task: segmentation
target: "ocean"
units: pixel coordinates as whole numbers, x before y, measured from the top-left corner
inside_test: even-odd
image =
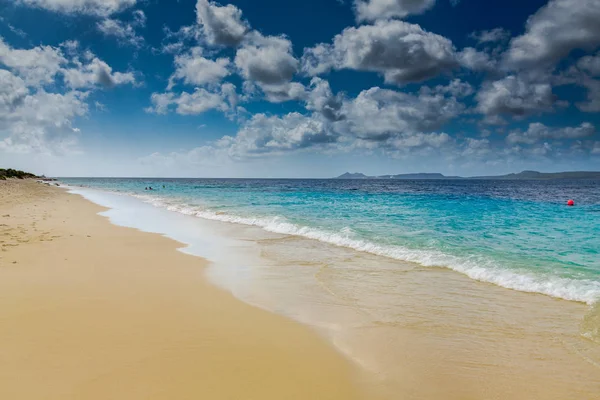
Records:
[[[388,258],[429,267],[443,267],[462,273],[473,279],[524,292],[534,292],[562,299],[594,304],[600,297],[600,181],[478,181],[315,180],[207,179],[85,179],[70,178],[60,180],[69,185],[93,188],[131,195],[157,207],[205,219],[258,227],[269,232],[297,236]],[[568,199],[575,200],[576,207],[565,206]]]

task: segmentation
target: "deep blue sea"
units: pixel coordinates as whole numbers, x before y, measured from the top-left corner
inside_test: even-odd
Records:
[[[449,268],[478,280],[521,291],[536,292],[555,297],[592,304],[600,299],[600,181],[483,181],[302,180],[218,179],[139,179],[63,178],[65,184],[120,192],[137,197],[156,206],[196,217],[259,227],[267,231],[300,236],[381,256],[428,266]],[[575,207],[566,207],[567,199],[575,200]]]

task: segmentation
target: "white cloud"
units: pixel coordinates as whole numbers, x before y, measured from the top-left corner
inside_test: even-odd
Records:
[[[140,36],[138,36],[133,25],[119,20],[107,18],[97,23],[97,28],[103,35],[116,37],[119,43],[129,44],[138,48],[142,46],[145,40]]]
[[[333,121],[337,121],[343,119],[344,117],[341,112],[344,98],[342,94],[334,95],[328,82],[320,78],[316,77],[311,80],[310,89],[307,96],[306,107],[309,110],[318,112],[328,120]]]
[[[198,0],[196,7],[197,15],[197,20],[208,42],[213,45],[235,46],[240,43],[249,29],[249,24],[242,19],[242,11],[233,5],[229,4],[225,6],[221,6],[213,1],[203,0]]]
[[[403,18],[412,14],[420,14],[433,7],[436,0],[355,0],[354,5],[357,18],[360,21],[372,21],[380,19],[399,18]]]
[[[236,101],[234,85],[228,83],[222,85],[217,91],[209,91],[203,88],[196,88],[194,92],[190,93],[185,91],[179,94],[171,92],[161,93],[153,93],[151,97],[152,106],[146,109],[147,112],[161,114],[166,114],[171,110],[171,106],[175,106],[175,112],[181,115],[197,115],[210,110],[218,110],[224,112],[229,112],[234,111]]]
[[[510,133],[506,139],[507,143],[512,144],[534,144],[547,139],[564,140],[573,139],[580,139],[592,136],[596,133],[595,127],[589,123],[585,122],[576,127],[553,128],[548,127],[541,123],[531,123],[526,131],[522,132],[517,130]]]
[[[174,80],[183,80],[186,84],[199,86],[218,83],[231,74],[229,67],[231,62],[228,58],[220,58],[213,60],[202,57],[203,52],[200,47],[194,47],[187,53],[175,57],[175,63],[176,69],[170,80],[168,91],[173,87]]]
[[[467,47],[460,51],[457,55],[458,62],[464,67],[476,71],[494,71],[497,66],[497,62],[493,59],[486,53],[475,49],[471,47]]]
[[[538,67],[545,64],[552,65],[570,53],[573,49],[594,50],[600,43],[600,0],[551,0],[527,20],[525,33],[511,40],[510,47],[506,54],[506,62],[513,67]]]
[[[405,150],[412,150],[416,148],[427,149],[438,149],[444,147],[452,142],[452,138],[446,133],[435,133],[437,132],[429,133],[416,132],[412,134],[405,134],[393,137],[391,139],[387,140],[385,144],[393,149],[398,150],[404,149]]]
[[[491,153],[490,142],[488,139],[465,138],[464,145],[459,155],[468,159],[481,158],[486,156]]]
[[[0,37],[0,63],[12,70],[25,80],[28,85],[38,85],[47,84],[53,82],[56,75],[61,70],[61,65],[67,62],[59,48],[48,46],[38,46],[31,49],[15,49],[8,45]]]
[[[260,86],[265,95],[265,98],[269,101],[273,103],[280,103],[293,100],[304,100],[306,96],[306,92],[305,87],[301,83],[295,82],[290,82],[279,85],[268,85],[262,84]]]
[[[84,14],[100,16],[107,16],[124,10],[135,5],[138,0],[15,0],[18,2],[30,6],[41,8],[55,12],[70,14]]]
[[[5,70],[0,69],[0,114],[5,115],[18,106],[29,92],[24,81],[20,78]]]
[[[292,44],[286,37],[264,36],[258,33],[254,33],[251,40],[246,43],[236,52],[235,63],[239,69],[242,76],[247,79],[265,85],[280,85],[290,81],[298,70],[299,63],[292,54]]]
[[[66,68],[62,70],[66,85],[73,89],[92,88],[97,85],[110,88],[118,85],[127,84],[135,84],[135,78],[132,72],[125,73],[117,72],[113,72],[111,67],[105,62],[99,59],[90,53],[86,53],[86,58],[90,61],[86,63],[82,63],[78,60],[74,60],[76,68]]]
[[[392,20],[394,21],[379,21],[372,25],[364,25],[357,28],[353,27],[346,28],[341,34],[336,35],[331,45],[321,44],[305,50],[302,62],[302,70],[309,75],[316,75],[326,72],[331,69],[352,69],[362,71],[371,71],[381,73],[387,83],[401,84],[427,80],[453,68],[457,65],[454,48],[450,40],[439,35],[425,31],[418,25]]]
[[[257,32],[252,32],[241,47],[236,51],[235,64],[242,76],[247,80],[261,88],[269,101],[280,102],[302,98],[304,94],[304,85],[291,81],[299,69],[299,61],[292,55],[292,44],[285,36],[264,36]]]
[[[422,86],[420,90],[420,94],[448,94],[456,98],[465,97],[472,95],[474,93],[474,89],[472,85],[459,79],[454,79],[447,85],[438,85],[433,88],[430,88],[426,86]]]
[[[73,119],[87,114],[88,108],[85,102],[87,94],[75,91],[68,92],[64,94],[48,93],[42,89],[32,93],[25,85],[25,81],[5,70],[0,70],[0,131],[9,135],[0,141],[0,150],[25,153],[34,152],[53,153],[66,151],[71,148],[78,133],[77,129],[72,126]]]
[[[235,137],[225,137],[220,141],[219,145],[226,148],[230,156],[234,158],[243,158],[267,153],[274,154],[298,150],[320,145],[330,144],[337,140],[337,135],[327,130],[323,122],[315,118],[294,112],[281,116],[268,116],[264,114],[256,114],[246,123],[242,126]]]
[[[90,88],[97,84],[109,87],[129,83],[136,83],[133,73],[112,72],[112,67],[96,57],[90,51],[84,54],[87,63],[80,62],[76,56],[70,63],[65,57],[61,49],[49,46],[40,46],[29,49],[13,49],[0,39],[0,64],[5,66],[22,78],[28,86],[38,87],[55,83],[55,79],[58,74],[62,74],[67,85],[72,89]],[[62,45],[69,53],[76,54],[79,43],[72,41]]]
[[[462,113],[466,107],[454,98],[435,93],[422,93],[417,96],[401,92],[375,87],[360,93],[355,99],[344,102],[340,112],[345,117],[340,121],[336,123],[336,129],[349,133],[363,139],[377,141],[387,140],[388,138],[405,134],[409,135],[438,129],[446,122]]]
[[[523,117],[529,115],[551,110],[556,100],[556,96],[552,92],[552,86],[548,83],[531,83],[519,77],[511,75],[497,81],[485,83],[477,94],[476,98],[478,103],[477,108],[479,112],[488,116],[493,116],[506,115],[516,117]]]
[[[133,73],[113,72],[111,67],[88,51],[83,54],[84,63],[79,60],[79,47],[76,41],[65,42],[58,47],[40,46],[29,49],[14,49],[6,44],[0,38],[0,107],[0,134],[3,138],[0,142],[0,149],[7,152],[38,153],[59,153],[72,151],[81,131],[72,124],[78,118],[88,114],[87,98],[90,92],[83,92],[79,89],[95,89],[99,86],[110,86],[136,82]],[[63,51],[73,58],[69,60],[64,56]],[[64,80],[64,87],[59,79],[61,75]],[[56,93],[57,90],[66,92]]]

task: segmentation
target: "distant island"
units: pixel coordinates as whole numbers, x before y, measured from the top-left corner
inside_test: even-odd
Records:
[[[20,170],[10,169],[0,169],[0,180],[5,180],[8,178],[26,179],[27,178],[38,178],[36,175],[26,172]]]
[[[491,176],[459,177],[461,176],[446,176],[440,173],[418,173],[374,176],[370,176],[360,173],[345,173],[333,179],[381,179],[404,180],[547,180],[570,179],[600,179],[600,172],[596,171],[582,171],[568,172],[546,173],[535,171],[523,171],[519,173],[513,173],[505,175]]]

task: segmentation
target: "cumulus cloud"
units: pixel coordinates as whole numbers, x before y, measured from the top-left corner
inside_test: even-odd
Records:
[[[235,63],[244,78],[261,84],[270,85],[279,85],[290,81],[298,70],[299,63],[292,54],[292,43],[287,38],[271,36],[265,37],[256,32],[250,42],[246,44],[237,51],[235,59]]]
[[[269,102],[276,103],[280,103],[295,100],[304,100],[306,96],[306,92],[305,87],[301,83],[295,82],[290,82],[279,85],[260,85],[265,97]]]
[[[264,36],[257,32],[252,32],[242,46],[237,51],[235,58],[235,64],[241,74],[244,78],[262,89],[269,101],[278,102],[302,98],[304,94],[304,85],[291,81],[299,69],[299,62],[292,53],[292,43],[285,36]]]
[[[225,136],[218,140],[189,151],[176,152],[168,154],[155,153],[140,160],[144,164],[169,166],[174,165],[208,165],[212,166],[224,164],[233,161],[241,161],[263,157],[267,155],[279,155],[311,148],[332,145],[337,141],[337,134],[327,130],[324,122],[312,116],[294,112],[280,116],[270,116],[262,113],[256,114],[242,125],[235,136]]]
[[[224,112],[232,111],[235,106],[235,87],[231,84],[223,84],[218,90],[210,91],[203,88],[196,88],[194,92],[190,93],[185,91],[179,94],[171,92],[159,93],[152,93],[151,98],[152,106],[146,109],[147,112],[159,114],[166,114],[171,110],[171,106],[174,106],[175,112],[181,115],[196,115],[201,114],[210,110],[218,110]]]
[[[67,62],[60,49],[49,46],[39,46],[29,49],[14,49],[3,41],[0,36],[0,63],[12,70],[25,80],[28,85],[38,85],[52,83],[56,74],[61,70],[61,65]]]
[[[197,21],[201,28],[208,42],[213,45],[234,46],[238,45],[242,40],[250,28],[248,23],[242,19],[242,11],[235,6],[230,4],[222,6],[212,1],[204,0],[198,0],[196,7],[197,17]]]
[[[412,134],[434,130],[439,128],[446,122],[460,114],[466,107],[451,96],[447,96],[437,93],[423,93],[416,95],[375,87],[360,93],[355,99],[344,102],[340,112],[345,118],[336,124],[337,128],[365,140],[382,141],[403,134]]]
[[[57,153],[71,151],[81,131],[72,125],[76,118],[85,116],[88,112],[87,98],[90,92],[81,89],[91,90],[100,87],[106,87],[135,82],[133,73],[113,72],[111,67],[88,51],[83,54],[83,62],[80,61],[78,43],[74,41],[66,42],[57,47],[40,46],[29,49],[15,49],[7,45],[0,38],[0,131],[6,136],[0,142],[0,149],[13,152],[34,152]],[[62,93],[52,92],[58,90]]]
[[[316,77],[311,80],[309,90],[306,101],[306,108],[309,110],[318,112],[329,121],[338,121],[345,118],[341,110],[344,99],[342,94],[334,95],[328,81]]]
[[[32,91],[26,86],[25,81],[6,70],[0,70],[0,131],[8,132],[8,136],[0,141],[0,149],[12,152],[60,152],[65,151],[72,146],[78,130],[72,126],[72,120],[76,117],[86,115],[88,110],[85,100],[88,94],[76,91],[68,92],[64,94],[48,93],[42,89]]]
[[[526,131],[512,131],[506,138],[507,143],[512,144],[527,144],[531,145],[539,142],[543,140],[553,139],[558,140],[580,139],[590,137],[596,133],[595,127],[589,123],[585,122],[576,127],[552,128],[540,123],[531,123]]]
[[[391,21],[379,21],[372,25],[364,25],[357,28],[353,27],[346,28],[342,33],[335,36],[332,44],[320,44],[312,48],[306,49],[302,61],[302,69],[306,74],[314,76],[328,71],[332,69],[349,69],[378,72],[383,75],[387,83],[400,84],[425,81],[453,68],[457,65],[454,48],[450,40],[439,35],[425,31],[418,25],[395,20]]]
[[[570,53],[573,49],[594,50],[600,43],[600,2],[596,0],[551,0],[527,20],[525,34],[512,39],[505,57],[508,65],[514,67],[537,67],[541,65],[552,65]]]
[[[84,14],[100,16],[107,16],[124,10],[135,5],[138,0],[15,0],[18,2],[26,5],[45,9],[50,11],[68,14]]]
[[[356,15],[358,21],[374,21],[379,19],[402,18],[412,14],[421,14],[434,6],[436,0],[354,0],[354,6]]]
[[[438,85],[432,88],[425,86],[421,86],[420,93],[425,95],[432,94],[444,94],[453,96],[455,98],[460,98],[469,96],[474,93],[474,89],[472,85],[467,82],[464,82],[459,79],[454,79],[446,85]]]
[[[142,46],[144,42],[143,37],[137,35],[133,24],[114,19],[107,18],[97,23],[97,28],[103,35],[115,37],[120,42],[118,43],[128,44],[138,48]],[[139,19],[133,22],[135,23],[145,23],[145,15],[140,10],[141,14],[137,14]],[[140,19],[139,15],[143,16],[144,19]]]
[[[97,84],[109,87],[121,84],[134,83],[135,79],[132,73],[113,72],[110,66],[89,52],[84,55],[87,62],[82,63],[77,57],[70,61],[65,57],[61,49],[49,46],[40,46],[29,49],[13,49],[0,39],[0,64],[5,66],[23,79],[28,86],[42,86],[54,83],[57,75],[62,74],[67,85],[74,89],[89,88]],[[70,52],[77,52],[77,42],[66,42],[63,47]]]
[[[457,58],[460,65],[466,68],[476,71],[492,71],[496,70],[497,66],[497,62],[486,53],[475,49],[471,47],[467,47],[457,53]]]
[[[79,61],[78,59],[74,60],[75,67],[62,69],[65,82],[70,88],[77,89],[92,88],[97,85],[109,88],[119,85],[126,84],[135,84],[135,75],[130,72],[125,73],[117,72],[113,72],[112,68],[105,62],[99,59],[91,53],[87,52],[85,56],[87,60],[84,62]]]
[[[5,70],[0,69],[0,113],[4,115],[13,110],[18,106],[29,93],[29,91],[24,81],[20,78]]]
[[[264,114],[256,114],[242,126],[235,137],[225,137],[218,143],[222,147],[226,147],[229,155],[234,158],[250,157],[267,153],[274,154],[298,150],[315,146],[333,143],[337,140],[337,135],[327,129],[322,121],[311,116],[307,116],[295,112],[280,116],[268,116]]]
[[[496,116],[505,115],[515,117],[523,117],[529,115],[551,110],[556,100],[556,96],[552,92],[552,86],[548,83],[531,83],[519,77],[512,75],[497,81],[485,83],[477,94],[476,97],[478,103],[477,108],[479,112],[488,116]]]
[[[227,58],[219,58],[215,60],[211,60],[204,57],[202,48],[198,47],[194,47],[187,53],[179,55],[175,57],[175,62],[176,69],[171,78],[168,90],[172,88],[175,80],[183,80],[185,84],[201,86],[218,83],[231,74],[230,69],[230,65],[231,61]]]

